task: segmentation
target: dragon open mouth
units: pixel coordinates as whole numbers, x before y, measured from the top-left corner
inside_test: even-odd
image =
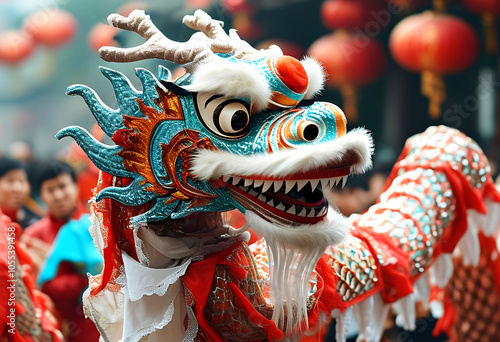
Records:
[[[364,173],[371,165],[372,140],[365,129],[356,129],[331,142],[292,149],[281,150],[273,153],[262,153],[249,156],[217,150],[200,149],[194,153],[190,170],[197,179],[209,181],[214,188],[225,188],[231,196],[244,208],[270,223],[277,223],[283,227],[316,225],[324,220],[328,213],[329,205],[323,194],[323,188],[345,185],[348,177],[352,173]]]
[[[306,174],[293,174],[281,179],[273,179],[260,176],[253,179],[249,177],[224,176],[220,179],[234,198],[246,208],[253,211],[266,220],[276,220],[288,224],[313,224],[319,222],[328,214],[328,203],[323,194],[322,189],[337,186],[344,186],[351,171],[350,166],[341,168],[318,171],[308,173],[309,179]],[[311,178],[320,175],[326,178]]]

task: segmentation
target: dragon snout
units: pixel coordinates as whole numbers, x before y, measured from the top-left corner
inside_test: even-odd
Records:
[[[265,140],[265,148],[270,152],[276,151],[285,148],[291,148],[310,143],[321,143],[333,140],[341,137],[346,134],[346,129],[347,121],[344,114],[340,108],[332,104],[323,102],[316,102],[312,106],[306,107],[299,107],[278,115],[267,122],[267,129],[260,131],[261,136],[266,138],[259,140],[263,143]]]

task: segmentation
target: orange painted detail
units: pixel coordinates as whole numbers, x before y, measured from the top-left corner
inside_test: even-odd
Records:
[[[337,128],[337,138],[338,138],[345,135],[346,133],[347,120],[343,112],[339,110],[340,109],[336,106],[332,104],[328,103],[323,103],[334,115]]]
[[[291,99],[288,97],[279,92],[274,91],[271,97],[271,101],[275,102],[283,107],[293,107],[297,105],[299,103],[295,100]],[[279,108],[281,107],[277,106],[275,107]],[[271,105],[272,107],[272,102]]]
[[[198,149],[207,149],[214,150],[216,149],[212,142],[206,137],[200,140],[198,132],[191,130],[185,130],[176,134],[172,139],[169,144],[161,144],[163,164],[172,183],[172,185],[166,188],[171,191],[170,195],[174,198],[186,201],[191,200],[189,207],[197,207],[204,206],[210,203],[212,199],[217,197],[217,195],[210,194],[199,190],[189,184],[187,179],[193,179],[192,175],[189,171],[191,156],[191,151]],[[182,160],[181,165],[181,179],[179,179],[176,171],[179,158]]]
[[[281,120],[276,131],[276,137],[277,145],[279,149],[288,148],[290,148],[294,147],[290,144],[289,144],[287,140],[293,137],[290,130],[286,128],[290,126],[286,125],[289,120]]]
[[[154,108],[144,105],[143,101],[137,99],[138,104],[141,111],[147,118],[140,118],[129,116],[123,116],[123,124],[128,128],[126,138],[123,145],[124,149],[117,154],[123,158],[124,167],[128,170],[144,177],[143,184],[147,183],[152,184],[144,190],[151,191],[161,196],[169,194],[170,191],[161,186],[155,178],[149,158],[149,154],[143,151],[149,151],[150,139],[155,128],[161,121],[168,120],[184,120],[181,105],[178,96],[170,92],[166,92],[159,88],[157,88],[159,99],[154,101],[163,110],[159,112]]]
[[[191,201],[190,206],[198,207],[208,204],[215,196],[196,189],[188,184],[187,180],[193,177],[188,172],[190,160],[190,151],[195,148],[216,149],[208,137],[200,140],[198,132],[187,130],[180,132],[174,136],[170,143],[161,145],[164,166],[171,184],[167,186],[160,184],[154,174],[148,153],[143,153],[150,150],[150,140],[156,127],[163,121],[176,120],[184,120],[181,104],[178,96],[170,92],[157,88],[159,98],[155,100],[155,104],[159,107],[160,111],[145,105],[143,101],[137,100],[140,110],[147,118],[140,118],[129,116],[123,116],[126,129],[121,130],[113,137],[114,141],[125,148],[117,154],[123,158],[124,167],[128,170],[144,177],[142,184],[151,184],[143,190],[153,192],[159,196],[173,196],[167,203],[177,200]],[[179,157],[182,161],[183,171],[180,179],[175,170]]]

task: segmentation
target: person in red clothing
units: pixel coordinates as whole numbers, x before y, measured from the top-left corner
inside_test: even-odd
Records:
[[[37,279],[46,262],[55,251],[55,243],[62,228],[69,223],[77,221],[86,213],[78,199],[78,187],[76,181],[76,176],[73,168],[67,164],[55,159],[44,164],[39,170],[40,184],[40,195],[47,208],[47,215],[24,231],[22,241],[36,263],[37,268],[35,272]],[[40,284],[42,291],[51,297],[62,318],[62,324],[63,332],[68,342],[77,342],[82,341],[91,342],[99,340],[99,334],[93,323],[84,316],[82,305],[82,294],[88,285],[87,273],[82,271],[78,264],[62,258],[57,264],[57,269],[52,278],[44,280],[43,284]],[[82,228],[88,230],[91,221],[81,220],[89,225]],[[66,248],[71,248],[76,246],[62,246]]]
[[[0,267],[0,285],[2,289],[0,293],[0,342],[24,342],[33,341],[60,342],[64,340],[52,301],[44,294],[37,289],[29,271],[31,264],[31,259],[18,242],[22,231],[21,227],[0,211]]]
[[[41,218],[25,206],[29,197],[30,189],[30,185],[27,174],[21,162],[15,159],[4,157],[0,157],[0,208],[6,216],[7,216],[13,221],[19,224],[23,229],[39,220]]]

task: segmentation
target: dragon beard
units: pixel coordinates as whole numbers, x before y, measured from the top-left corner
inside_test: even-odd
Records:
[[[308,329],[308,307],[311,275],[318,261],[328,246],[339,244],[349,234],[349,224],[347,219],[334,210],[329,210],[328,214],[322,222],[312,225],[291,226],[277,225],[268,221],[251,211],[246,211],[245,216],[248,224],[257,231],[261,233],[266,240],[270,269],[269,279],[271,288],[271,301],[274,307],[273,318],[279,328],[290,336],[302,328]],[[306,327],[299,326],[303,321]]]

